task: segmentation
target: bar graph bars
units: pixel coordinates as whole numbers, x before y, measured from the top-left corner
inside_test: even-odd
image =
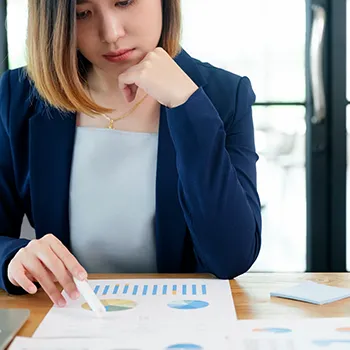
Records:
[[[122,283],[117,284],[96,284],[93,288],[95,295],[110,296],[155,296],[203,296],[207,295],[208,289],[206,284],[142,284]]]
[[[107,285],[104,287],[103,294],[103,295],[107,295],[108,293],[108,291],[110,287],[111,286]]]
[[[119,285],[117,283],[114,287],[113,292],[113,294],[117,294],[119,289]],[[96,292],[95,294],[97,294]]]
[[[157,295],[158,285],[154,285],[153,288],[152,295]]]
[[[148,285],[144,285],[143,288],[142,296],[143,294],[143,296],[147,295],[148,291]]]

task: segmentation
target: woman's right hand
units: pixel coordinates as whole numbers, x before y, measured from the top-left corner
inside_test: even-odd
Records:
[[[85,280],[87,277],[87,273],[77,260],[62,243],[61,241],[51,234],[47,234],[42,238],[37,240],[33,240],[25,247],[20,249],[8,265],[8,279],[13,285],[21,287],[29,293],[34,295],[37,291],[37,288],[33,282],[38,282],[46,293],[55,304],[61,307],[66,306],[66,301],[57,287],[54,282],[58,281],[63,288],[72,299],[76,299],[80,296],[73,279],[73,276],[80,280]]]

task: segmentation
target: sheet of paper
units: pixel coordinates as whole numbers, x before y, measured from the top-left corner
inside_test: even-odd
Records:
[[[350,349],[350,318],[325,318],[321,319],[316,318],[312,319],[278,320],[244,320],[236,322],[236,328],[233,333],[238,335],[241,343],[241,348],[245,350],[267,350],[280,349],[297,350],[301,349],[310,350],[327,348],[327,350],[338,349]]]
[[[234,349],[247,350],[320,350],[324,349],[331,350],[349,350],[349,344],[348,340],[339,338],[338,339],[313,341],[312,339],[291,337],[292,338],[283,338],[279,339],[266,337],[268,338],[256,339],[247,339],[243,340],[240,344],[237,343]]]
[[[267,338],[269,337],[262,339],[251,339],[247,338],[243,340],[236,341],[234,349],[245,350],[313,350],[305,347],[307,343],[300,340],[295,339],[291,338],[287,339],[283,339]]]
[[[341,288],[320,284],[310,281],[306,281],[302,283],[295,286],[270,293],[271,296],[284,298],[296,300],[316,304],[324,304],[329,303],[346,298],[350,297],[350,289]]]
[[[235,349],[240,350],[319,350],[323,349],[332,350],[342,350],[349,349],[349,338],[339,336],[333,339],[319,338],[317,340],[310,338],[300,338],[291,336],[278,338],[270,336],[266,336],[263,338],[251,338],[239,339],[239,335],[235,336],[233,341],[214,336],[209,334],[200,339],[194,335],[181,336],[183,342],[179,342],[176,334],[169,334],[166,342],[162,337],[154,338],[144,338],[140,339],[136,337],[132,339],[112,338],[99,339],[89,338],[71,338],[67,339],[41,338],[31,338],[17,337],[8,350],[93,350],[97,349],[102,350],[231,350]]]
[[[170,334],[175,333],[181,343],[181,336],[187,334],[189,330],[193,336],[204,337],[208,334],[217,334],[223,338],[231,334],[235,324],[236,316],[230,286],[228,281],[205,279],[159,279],[151,280],[143,279],[131,280],[90,280],[90,284],[108,311],[103,318],[99,318],[91,311],[81,298],[75,301],[71,300],[64,294],[68,302],[65,308],[52,307],[35,333],[33,337],[74,338],[81,337],[106,338],[126,336],[131,339],[136,336],[140,338],[148,336],[153,337],[163,337],[166,342]]]
[[[71,338],[67,339],[41,338],[34,338],[16,337],[8,350],[97,350],[184,350],[231,350],[228,340],[209,335],[208,333],[204,338],[199,339],[193,334],[184,335],[180,337],[173,333],[168,335],[167,340],[162,337],[144,337],[140,338],[136,337],[125,339],[119,337],[114,339],[108,338],[101,339],[87,338]],[[183,342],[178,342],[180,338]]]

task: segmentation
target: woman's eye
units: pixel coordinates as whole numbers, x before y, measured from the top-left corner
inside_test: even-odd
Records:
[[[122,7],[126,7],[130,5],[133,1],[134,0],[126,0],[124,1],[120,1],[116,3],[116,5]]]
[[[76,14],[76,18],[79,20],[82,20],[87,18],[89,14],[89,11],[82,11],[84,12],[80,12]]]
[[[132,5],[135,1],[136,0],[121,0],[123,1],[118,1],[116,4],[116,6],[121,7],[127,7]],[[90,16],[90,11],[88,10],[80,12],[78,12],[76,13],[76,17],[78,20],[82,20],[88,18],[89,14]]]

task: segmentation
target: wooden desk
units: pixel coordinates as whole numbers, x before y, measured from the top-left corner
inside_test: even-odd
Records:
[[[291,286],[305,280],[310,280],[321,283],[334,286],[350,288],[350,274],[305,274],[285,273],[281,274],[269,273],[248,273],[230,282],[237,313],[239,319],[256,319],[287,318],[328,317],[350,317],[350,298],[344,300],[321,306],[313,305],[290,300],[275,298],[270,298],[269,293],[273,290]],[[52,303],[43,291],[39,291],[36,295],[14,296],[10,296],[0,290],[0,308],[27,308],[31,310],[31,314],[30,318],[21,330],[18,335],[23,336],[31,336],[46,314],[52,305]],[[210,278],[212,276],[202,275],[102,275],[90,275],[89,279],[126,278]]]

